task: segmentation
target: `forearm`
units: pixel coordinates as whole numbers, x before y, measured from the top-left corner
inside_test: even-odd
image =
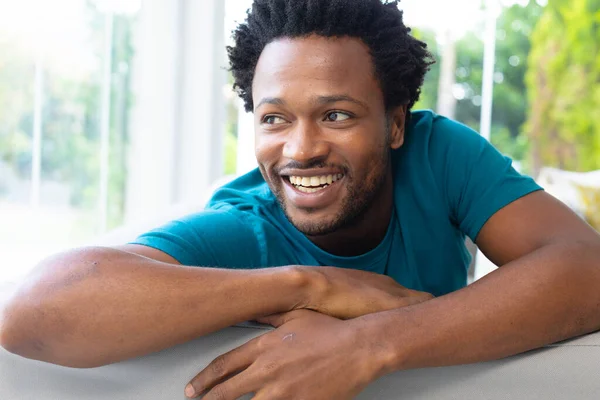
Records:
[[[383,373],[395,370],[462,364],[502,358],[575,336],[588,333],[600,329],[600,252],[597,245],[576,244],[548,246],[503,267],[463,290],[413,306],[363,317],[360,322],[371,342],[380,352]]]
[[[12,351],[27,357],[69,366],[86,367],[101,365],[145,354],[172,346],[245,320],[292,309],[300,297],[303,283],[290,269],[278,268],[267,270],[231,270],[183,267],[159,262],[143,257],[112,249],[95,248],[71,252],[45,260],[5,308],[0,328],[2,344]]]

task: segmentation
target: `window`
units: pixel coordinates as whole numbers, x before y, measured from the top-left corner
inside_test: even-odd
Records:
[[[62,249],[85,244],[108,231],[166,215],[171,207],[184,204],[184,210],[199,209],[217,180],[255,168],[253,145],[253,115],[245,113],[232,89],[224,47],[237,23],[242,21],[253,0],[143,0],[23,0],[0,3],[0,255],[0,282],[20,277],[45,256]],[[592,20],[598,11],[598,0],[574,0],[570,9],[544,0],[456,0],[402,0],[406,23],[417,37],[427,42],[437,62],[428,74],[417,108],[430,108],[479,130],[529,175],[551,176],[546,167],[582,172],[600,169],[600,122],[592,117],[600,107],[597,89],[600,80],[598,24]],[[598,176],[586,175],[570,193],[586,193],[581,203],[594,205]],[[594,207],[578,211],[592,221],[599,220]],[[118,240],[131,240],[134,230]],[[562,187],[551,193],[561,198]]]
[[[126,157],[129,112],[133,101],[130,90],[131,64],[133,54],[132,31],[140,1],[124,1],[116,9],[107,1],[66,0],[54,2],[28,0],[0,3],[0,146],[0,244],[3,261],[0,267],[0,281],[18,275],[48,253],[85,241],[94,235],[121,224],[124,214],[124,187],[127,178]]]

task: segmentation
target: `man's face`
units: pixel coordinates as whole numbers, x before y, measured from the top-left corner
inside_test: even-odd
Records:
[[[311,36],[307,38],[277,40],[266,46],[258,62],[253,83],[253,100],[255,105],[256,155],[260,170],[290,221],[304,234],[314,236],[328,234],[351,223],[371,206],[389,171],[390,148],[400,147],[403,139],[403,121],[396,123],[386,116],[383,94],[374,75],[374,66],[367,46],[358,39]]]

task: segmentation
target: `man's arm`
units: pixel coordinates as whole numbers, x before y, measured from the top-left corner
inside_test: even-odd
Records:
[[[405,308],[366,316],[357,320],[371,342],[385,349],[380,355],[386,371],[477,362],[505,357],[600,329],[600,236],[561,203],[542,191],[527,196],[502,209],[487,222],[476,241],[484,253],[492,260],[502,267],[464,289],[428,302]]]
[[[181,266],[169,255],[146,246],[129,245],[118,248],[94,248],[75,250],[49,258],[41,264],[0,314],[0,344],[10,351],[26,357],[73,367],[94,367],[157,351],[243,321],[298,308],[308,308],[342,318],[350,318],[373,312],[401,307],[430,299],[431,295],[406,289],[388,277],[367,272],[325,267],[318,268],[293,266],[258,270],[234,270]]]
[[[600,236],[563,205],[545,193],[539,192],[524,197],[501,210],[487,222],[477,241],[485,253],[503,267],[471,285],[454,293],[400,309],[375,313],[343,322],[321,314],[300,310],[261,319],[278,328],[219,357],[193,378],[184,391],[191,399],[205,392],[203,399],[233,400],[251,392],[262,398],[351,399],[376,378],[396,370],[454,365],[502,358],[558,341],[600,329]]]
[[[49,258],[41,264],[5,308],[0,325],[0,337],[2,346],[13,352],[26,357],[74,367],[93,367],[160,350],[253,317],[292,308],[303,299],[304,281],[290,268],[252,271],[183,267],[165,253],[142,246],[124,246],[119,249],[103,248],[91,248],[72,251]]]

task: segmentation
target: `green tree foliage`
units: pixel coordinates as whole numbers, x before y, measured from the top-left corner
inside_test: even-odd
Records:
[[[435,61],[430,70],[426,75],[424,84],[422,88],[420,99],[414,106],[414,110],[423,109],[428,109],[435,110],[437,102],[438,83],[440,74],[440,65],[439,67],[440,52],[436,37],[434,32],[428,30],[414,29],[412,33],[414,37],[426,43],[429,51],[432,55]]]
[[[31,157],[31,133],[33,129],[32,121],[33,97],[33,89],[32,78],[35,72],[33,64],[27,58],[26,52],[19,48],[11,39],[9,35],[0,34],[0,160],[14,167],[21,174],[27,173],[27,167]],[[28,113],[23,111],[29,109]]]
[[[521,135],[529,106],[525,77],[528,66],[528,57],[531,47],[530,38],[544,8],[532,0],[524,7],[516,5],[503,9],[498,19],[497,31],[495,78],[493,105],[491,139],[493,144],[503,152],[519,160],[524,159],[528,152],[528,136]],[[455,118],[476,130],[480,129],[481,97],[484,46],[480,32],[469,32],[457,42],[457,57],[456,82],[463,95],[457,101]],[[433,66],[426,79],[421,100],[415,107],[436,109],[439,74],[439,62]],[[431,52],[438,61],[441,55],[434,32],[423,30],[415,30],[415,36],[429,44]]]
[[[550,166],[577,171],[600,169],[600,119],[597,114],[600,109],[600,0],[550,0],[532,36],[533,47],[529,59],[531,67],[527,74],[527,84],[531,108],[527,124],[527,132],[533,144],[532,154],[534,167],[537,171],[542,166]]]
[[[528,55],[531,49],[530,37],[541,15],[543,8],[534,1],[530,1],[526,7],[514,5],[503,10],[498,19],[497,26],[497,35],[495,59],[495,71],[492,122],[492,134],[505,135],[507,129],[513,139],[518,137],[522,130],[522,126],[526,119],[526,113],[529,106],[526,91],[525,76],[528,66]],[[460,40],[457,46],[457,83],[464,85],[466,95],[464,99],[459,100],[457,108],[457,118],[478,130],[481,107],[481,92],[483,73],[483,55],[484,51],[482,39],[478,34],[470,33]]]

